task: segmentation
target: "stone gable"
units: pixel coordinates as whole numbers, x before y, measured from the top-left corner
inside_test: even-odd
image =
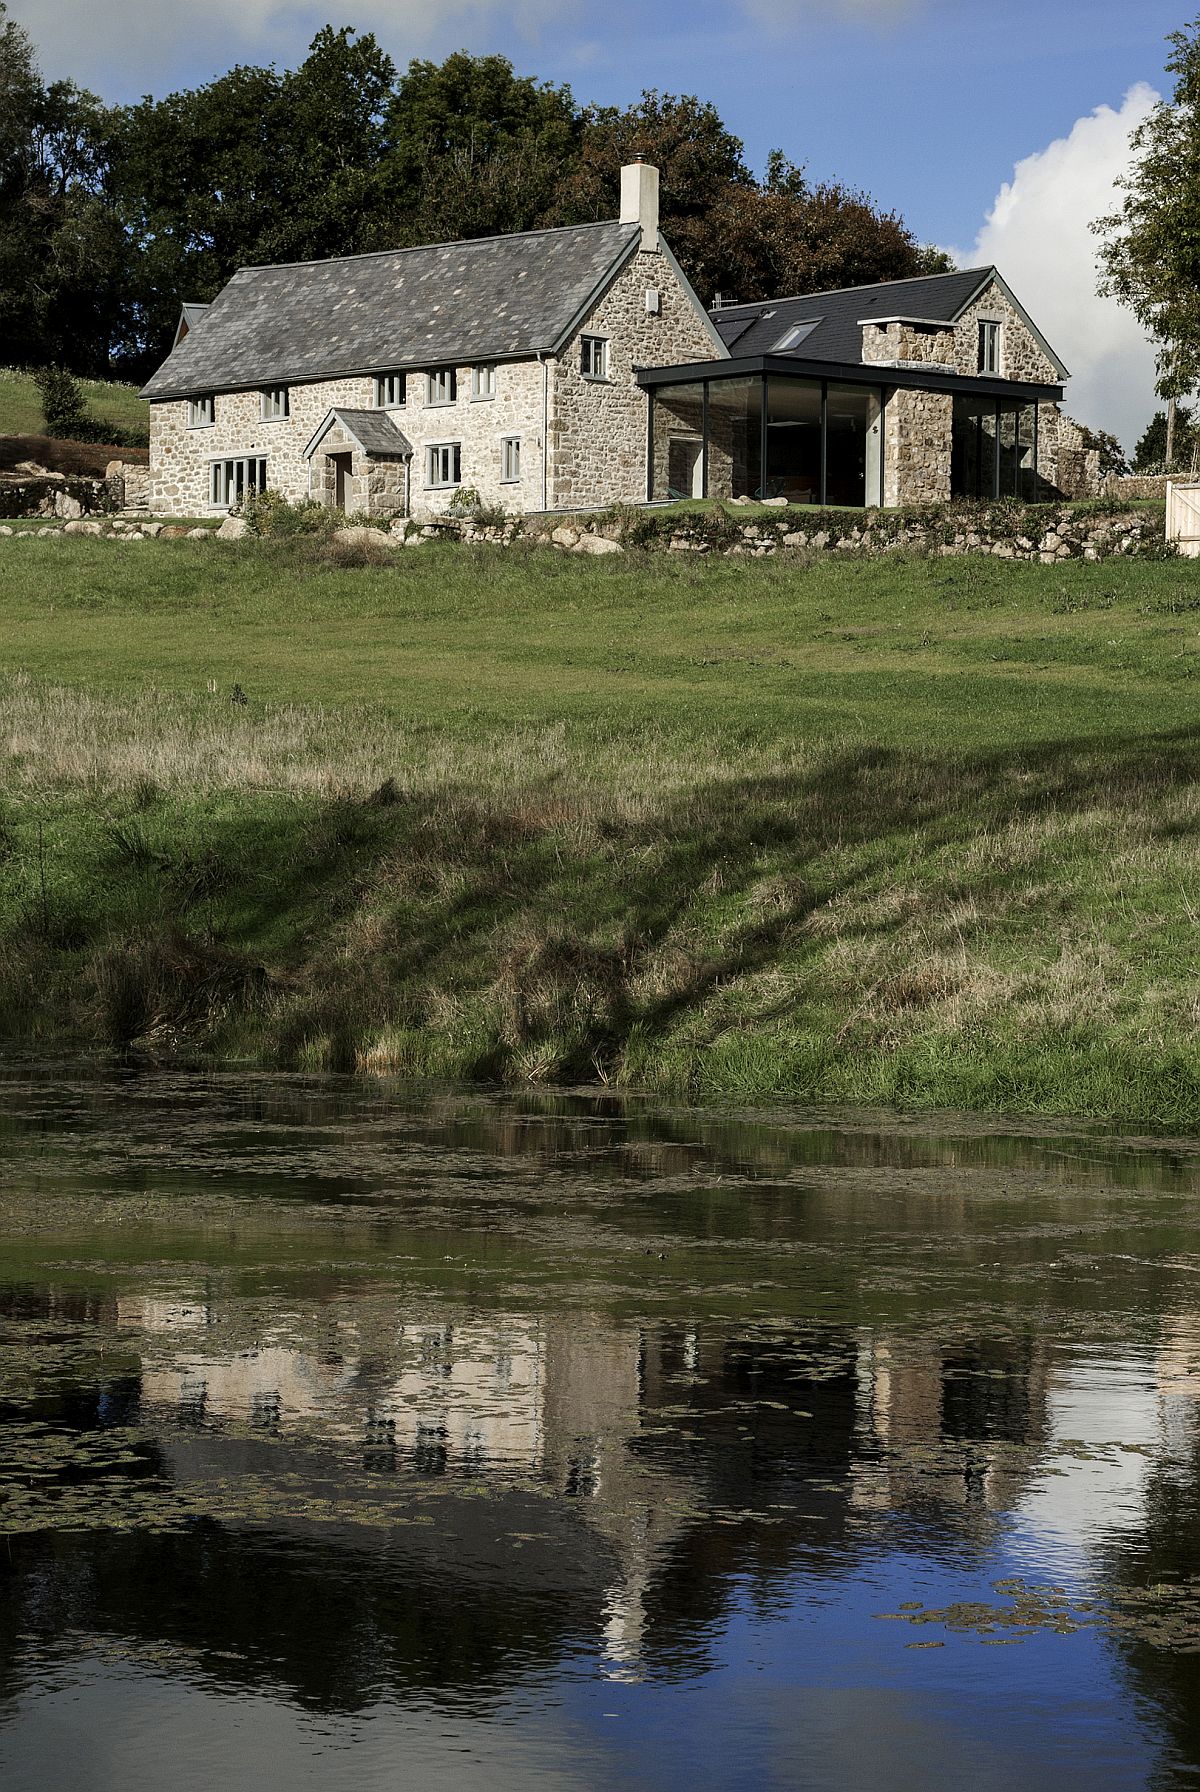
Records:
[[[712,359],[718,355],[706,318],[689,288],[678,278],[666,254],[639,251],[608,286],[552,369],[549,438],[549,508],[564,510],[620,502],[642,502],[646,498],[648,409],[647,394],[636,384],[636,368]],[[580,337],[589,333],[608,339],[610,359],[608,382],[585,379],[580,369]],[[646,292],[658,293],[658,313],[647,311]]]

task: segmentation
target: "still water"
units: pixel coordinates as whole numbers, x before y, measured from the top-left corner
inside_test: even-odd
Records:
[[[521,1097],[296,1078],[79,1077],[47,1071],[0,1081],[0,1779],[6,1792],[292,1792],[299,1788],[727,1789],[1162,1788],[1194,1784],[1200,1758],[1200,1145],[1112,1139],[1101,1131],[828,1113],[714,1114],[581,1096]]]

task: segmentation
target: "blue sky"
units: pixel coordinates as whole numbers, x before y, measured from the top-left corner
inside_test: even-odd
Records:
[[[1025,276],[1021,295],[1080,377],[1090,421],[1128,433],[1138,430],[1151,405],[1149,362],[1140,342],[1094,310],[1094,248],[1082,227],[1084,210],[1106,208],[1129,129],[1164,84],[1165,37],[1200,12],[1185,0],[913,0],[612,0],[393,0],[208,0],[187,8],[159,0],[9,0],[10,14],[30,30],[47,74],[71,74],[117,100],[204,81],[238,60],[293,64],[323,21],[373,30],[398,63],[459,48],[507,53],[520,71],[571,84],[580,99],[624,104],[645,87],[696,93],[714,101],[758,170],[776,145],[818,177],[840,178],[902,212],[921,239],[958,248],[968,260],[1005,258]],[[1026,185],[1009,198],[1006,233],[987,235],[987,219],[1018,164],[1026,165]],[[1055,213],[1076,223],[1070,261],[1065,260]],[[1063,140],[1075,145],[1071,156],[1038,162]],[[1076,139],[1071,134],[1099,108],[1110,110]],[[1094,351],[1084,322],[1085,310],[1101,334]],[[1141,85],[1141,99],[1123,111],[1126,96]],[[1057,257],[1051,276],[1039,244]]]

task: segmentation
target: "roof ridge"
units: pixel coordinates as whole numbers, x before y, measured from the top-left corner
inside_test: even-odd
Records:
[[[304,268],[417,253],[428,250],[455,247],[473,247],[555,234],[604,228],[637,230],[636,224],[624,225],[620,219],[605,219],[570,225],[554,226],[519,232],[510,232],[464,239],[454,239],[369,251],[356,252],[350,255],[318,257],[280,263],[245,264],[238,267],[233,278],[242,273]]]
[[[982,264],[978,267],[947,270],[937,273],[903,277],[893,280],[870,282],[839,288],[788,295],[782,297],[745,302],[737,305],[722,305],[718,310],[714,308],[710,315],[724,316],[728,313],[802,301],[809,301],[862,291],[870,291],[887,286],[898,286],[923,281],[944,279],[971,274],[981,274],[997,271],[994,264]]]

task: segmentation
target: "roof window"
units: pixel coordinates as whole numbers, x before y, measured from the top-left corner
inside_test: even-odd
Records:
[[[781,352],[791,350],[800,345],[818,326],[822,320],[816,319],[798,323],[790,326],[775,344],[772,352]]]

